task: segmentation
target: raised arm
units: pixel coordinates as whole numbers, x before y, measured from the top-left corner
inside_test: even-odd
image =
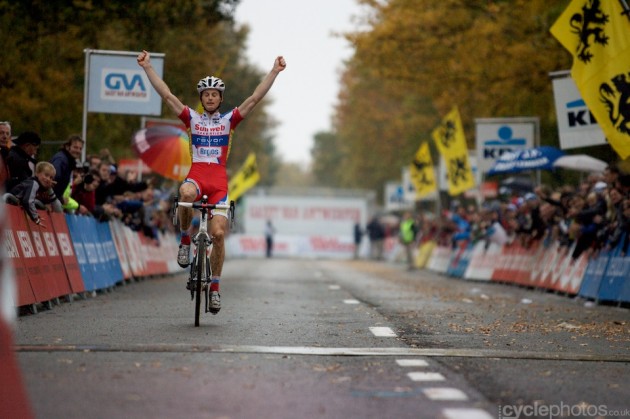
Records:
[[[185,106],[176,96],[172,94],[168,86],[158,75],[155,71],[150,61],[150,54],[144,50],[137,56],[137,62],[145,71],[149,80],[154,88],[161,97],[172,110],[175,114],[179,116],[183,110]]]
[[[275,61],[272,69],[264,78],[254,91],[251,96],[244,100],[244,102],[238,107],[240,114],[245,118],[249,112],[253,110],[256,105],[261,101],[270,89],[274,82],[278,74],[286,68],[286,64],[285,60],[282,56],[278,56]]]

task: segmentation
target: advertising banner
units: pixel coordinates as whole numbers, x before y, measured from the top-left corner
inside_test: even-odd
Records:
[[[25,236],[28,230],[26,217],[23,210],[19,207],[15,206],[5,205],[6,213],[8,216],[8,222],[3,234],[6,255],[12,264],[16,276],[17,294],[17,299],[16,306],[29,305],[38,301],[30,282],[29,274],[26,263],[28,259],[24,252],[24,247],[20,238]]]
[[[415,189],[414,191],[410,179],[406,182],[386,182],[384,190],[384,208],[386,212],[406,210],[413,209],[415,194]],[[406,193],[405,185],[412,189],[410,193]],[[406,166],[403,170],[403,179],[404,177],[404,171],[409,172],[409,168]],[[407,176],[409,178],[408,173]]]
[[[606,144],[605,135],[592,114],[589,110],[578,89],[574,81],[570,76],[569,71],[551,73],[553,86],[559,138],[561,149],[567,149]]]
[[[539,118],[475,118],[476,132],[477,164],[479,172],[482,175],[487,173],[493,166],[498,158],[505,153],[518,151],[534,147],[538,142]]]
[[[243,197],[244,203],[244,218],[243,222],[245,233],[264,235],[266,220],[271,220],[278,234],[304,235],[302,236],[320,235],[324,232],[334,232],[334,234],[352,238],[355,223],[366,224],[367,220],[367,202],[364,198],[336,197],[307,197],[285,196],[264,196],[248,195]]]
[[[65,215],[61,213],[50,213],[49,215],[56,239],[60,255],[65,271],[68,282],[72,293],[80,293],[85,291],[85,286],[77,258],[74,252],[74,247],[71,239],[66,220]]]
[[[151,85],[144,70],[137,63],[138,52],[118,51],[86,50],[87,86],[86,90],[88,95],[87,108],[88,112],[96,112],[135,115],[160,115],[162,99]],[[151,62],[157,74],[162,77],[163,72],[164,54],[151,53]]]

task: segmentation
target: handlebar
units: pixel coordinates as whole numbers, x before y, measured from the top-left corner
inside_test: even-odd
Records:
[[[172,208],[173,214],[173,224],[177,226],[177,210],[176,212],[178,206],[189,208],[201,210],[205,210],[222,209],[229,210],[230,227],[234,227],[235,217],[235,203],[232,199],[229,204],[210,204],[206,202],[207,196],[204,195],[201,201],[193,202],[188,202],[178,201],[178,197],[176,195],[173,200],[174,204]]]
[[[231,209],[233,206],[233,204],[211,204],[199,202],[177,202],[177,206],[188,207],[188,208],[199,209],[205,208],[206,209]]]

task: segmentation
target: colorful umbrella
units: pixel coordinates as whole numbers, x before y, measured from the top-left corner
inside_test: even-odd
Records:
[[[189,146],[189,138],[186,132],[174,126],[164,125],[159,125],[139,130],[133,135],[132,142],[135,150],[142,161],[146,164],[155,172],[167,178],[180,181],[184,179],[188,173],[191,166],[191,160]]]

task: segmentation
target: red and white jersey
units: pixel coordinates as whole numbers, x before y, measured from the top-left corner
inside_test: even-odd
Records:
[[[189,130],[191,141],[191,149],[192,163],[200,163],[217,164],[225,167],[231,147],[231,143],[234,130],[243,119],[237,108],[234,109],[224,114],[217,112],[212,115],[206,113],[200,114],[189,107],[185,107],[179,117]]]

